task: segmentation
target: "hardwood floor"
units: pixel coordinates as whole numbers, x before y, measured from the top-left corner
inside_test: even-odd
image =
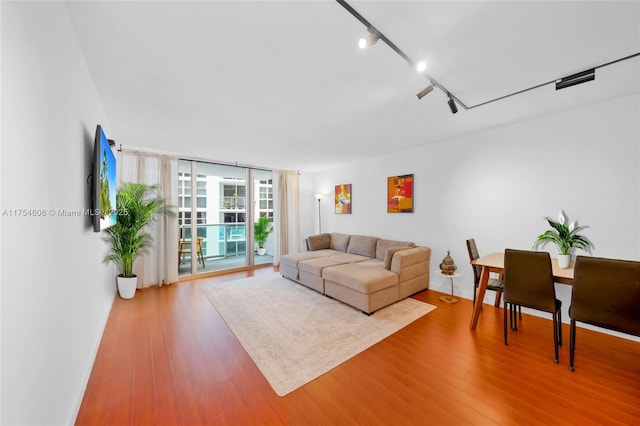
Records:
[[[320,425],[333,424],[392,425],[503,424],[640,425],[640,344],[589,330],[578,329],[575,372],[568,371],[569,327],[564,324],[560,364],[554,364],[551,320],[524,315],[518,331],[509,333],[509,346],[504,345],[502,335],[502,311],[485,304],[476,332],[469,331],[472,302],[463,298],[458,304],[448,305],[437,300],[441,293],[430,290],[416,295],[417,299],[437,305],[437,309],[324,375],[282,398],[277,396],[201,290],[200,285],[273,272],[272,267],[139,291],[131,301],[116,297],[77,419],[76,425],[254,425]]]

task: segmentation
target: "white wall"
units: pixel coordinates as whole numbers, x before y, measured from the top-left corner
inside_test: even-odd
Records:
[[[463,276],[456,280],[456,293],[471,299],[473,284],[465,243],[466,238],[475,238],[481,254],[511,248],[530,249],[535,237],[548,228],[544,216],[557,217],[559,210],[564,209],[570,219],[589,226],[583,234],[595,243],[594,256],[640,259],[640,182],[639,178],[640,164],[640,97],[636,94],[551,115],[543,116],[424,147],[318,173],[308,178],[307,193],[301,193],[300,199],[314,204],[313,192],[321,191],[329,194],[329,199],[322,204],[323,231],[355,233],[412,241],[432,247],[431,270],[435,271],[449,249]],[[410,173],[415,177],[415,201],[413,214],[386,214],[386,177]],[[334,185],[352,183],[352,215],[333,214],[332,195]],[[301,230],[304,236],[317,230],[317,214],[302,216]],[[563,300],[563,320],[568,320],[570,286],[557,285],[558,296]],[[448,292],[450,287],[447,279],[432,273],[431,288]],[[554,246],[544,246],[554,257],[558,253]],[[489,291],[485,301],[491,302],[494,294]],[[473,111],[460,111],[460,119]]]
[[[65,7],[59,3],[38,2],[2,3],[2,88],[2,120],[1,243],[1,375],[1,423],[8,425],[50,425],[73,424],[115,293],[114,267],[102,263],[106,248],[99,234],[92,232],[89,217],[57,217],[48,212],[52,209],[82,209],[90,207],[90,189],[87,182],[91,161],[95,128],[98,123],[104,124],[108,135],[109,129],[99,99],[72,30]],[[15,209],[44,209],[47,215],[15,217],[8,213]]]

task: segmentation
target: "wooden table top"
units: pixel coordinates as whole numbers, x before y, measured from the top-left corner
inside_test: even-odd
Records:
[[[504,252],[493,252],[495,253],[488,254],[470,262],[471,264],[489,268],[490,272],[504,272]],[[575,260],[571,261],[569,268],[560,268],[558,264],[557,258],[551,258],[554,281],[560,283],[570,285],[572,284],[574,273]]]

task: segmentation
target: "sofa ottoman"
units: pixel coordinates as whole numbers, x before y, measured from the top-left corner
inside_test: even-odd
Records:
[[[368,314],[399,300],[398,274],[383,268],[379,265],[380,261],[372,260],[362,262],[345,264],[323,269],[324,289],[326,295],[355,307]]]
[[[296,281],[299,279],[299,271],[298,266],[300,261],[332,256],[339,252],[329,249],[323,249],[321,250],[309,251],[290,254],[282,257],[280,264],[280,271],[283,276]]]
[[[298,261],[298,267],[299,271],[298,276],[298,281],[303,284],[319,292],[324,293],[324,280],[322,276],[322,272],[326,268],[349,263],[365,261],[369,259],[360,255],[345,253],[339,253],[341,254]]]

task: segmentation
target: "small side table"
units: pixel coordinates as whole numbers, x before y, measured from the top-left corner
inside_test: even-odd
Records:
[[[441,302],[447,303],[454,304],[458,302],[458,300],[452,296],[454,296],[454,278],[458,278],[462,276],[461,275],[458,271],[453,274],[444,274],[440,271],[437,271],[437,274],[444,277],[450,278],[451,286],[451,294],[448,296],[442,296],[439,298]]]

